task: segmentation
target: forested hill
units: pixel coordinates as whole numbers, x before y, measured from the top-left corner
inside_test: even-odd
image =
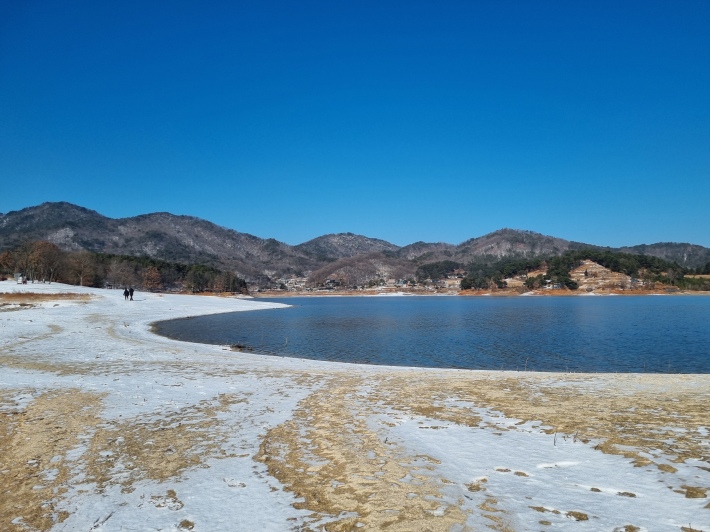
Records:
[[[269,238],[263,238],[220,226],[199,218],[162,213],[153,213],[129,218],[111,219],[91,210],[65,202],[47,203],[0,215],[0,251],[16,249],[26,242],[48,241],[65,251],[87,250],[97,253],[142,257],[185,264],[200,264],[235,273],[251,282],[268,283],[276,279],[290,276],[305,277],[336,276],[345,272],[357,280],[379,277],[411,278],[422,265],[448,260],[463,265],[475,262],[515,258],[525,259],[555,256],[579,249],[602,249],[597,247],[528,231],[504,229],[457,244],[418,242],[402,247],[378,239],[347,233],[325,235],[295,246]],[[646,254],[675,262],[686,268],[703,268],[710,260],[710,248],[689,244],[662,243],[636,246],[615,251]]]
[[[569,250],[554,257],[522,259],[508,258],[490,262],[484,260],[468,264],[460,284],[462,289],[510,288],[507,279],[517,279],[519,283],[524,280],[525,287],[529,290],[548,287],[575,290],[579,287],[579,281],[595,280],[601,273],[602,279],[594,283],[597,288],[650,289],[660,286],[689,290],[710,290],[710,261],[703,267],[691,270],[665,259],[643,254],[632,254],[602,249],[590,249]],[[446,262],[424,265],[420,276],[441,276],[441,271],[449,272],[457,265]]]

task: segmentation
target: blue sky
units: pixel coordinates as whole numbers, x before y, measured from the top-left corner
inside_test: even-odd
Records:
[[[160,211],[197,216],[236,230],[296,244],[327,233],[354,232],[404,245],[418,240],[456,243],[504,227],[526,229],[581,242],[615,246],[671,241],[710,245],[710,8],[708,0],[673,2],[386,1],[260,2],[18,2],[0,1],[0,213],[52,201],[69,201],[116,218]]]

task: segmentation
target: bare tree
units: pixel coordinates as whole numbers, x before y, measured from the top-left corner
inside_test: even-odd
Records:
[[[144,289],[149,290],[159,290],[163,287],[160,271],[154,266],[149,266],[142,271],[142,285]]]
[[[78,282],[79,286],[84,286],[84,281],[94,275],[96,266],[95,258],[93,254],[85,250],[73,253],[69,258],[69,267],[71,274]]]
[[[0,272],[6,272],[12,274],[14,269],[15,262],[12,253],[9,251],[0,252]]]
[[[34,267],[31,260],[32,252],[32,243],[25,243],[16,250],[12,252],[15,268],[27,279],[34,279]]]
[[[114,287],[121,286],[129,286],[138,284],[139,278],[135,271],[135,268],[126,260],[113,259],[106,270],[106,279],[108,283]]]
[[[32,244],[30,256],[30,260],[35,270],[38,280],[51,282],[55,280],[58,271],[62,263],[63,257],[63,253],[57,245],[46,241],[40,241]]]

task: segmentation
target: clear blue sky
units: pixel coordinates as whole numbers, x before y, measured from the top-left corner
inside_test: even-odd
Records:
[[[615,246],[676,240],[710,246],[710,2],[706,0],[661,1],[409,1],[172,2],[0,1],[0,213],[52,201],[69,201],[115,218],[160,211],[197,216],[233,229],[296,244],[327,233],[350,231],[404,245],[418,240],[456,243],[504,227],[527,229],[576,241]]]

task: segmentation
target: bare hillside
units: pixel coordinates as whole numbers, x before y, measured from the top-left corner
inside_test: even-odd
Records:
[[[313,278],[341,273],[343,277],[365,280],[384,277],[404,278],[413,274],[419,266],[440,261],[453,261],[464,265],[481,259],[492,261],[507,257],[524,258],[559,255],[569,250],[596,247],[533,232],[513,229],[502,229],[458,244],[417,242],[401,247],[385,241],[351,233],[328,234],[294,246],[269,238],[262,238],[220,226],[203,219],[161,212],[120,219],[108,218],[95,211],[65,202],[47,203],[0,215],[0,251],[16,249],[26,242],[44,240],[55,243],[64,250],[87,250],[95,252],[147,257],[176,262],[205,264],[234,272],[252,282],[256,280],[268,282],[286,276]],[[701,267],[710,261],[710,249],[690,244],[661,243],[623,248],[617,251],[648,254],[670,260],[689,268]]]
[[[325,235],[295,246],[295,249],[309,256],[321,261],[330,261],[369,253],[389,251],[394,252],[400,249],[399,247],[383,240],[371,238],[351,233],[341,233]]]

